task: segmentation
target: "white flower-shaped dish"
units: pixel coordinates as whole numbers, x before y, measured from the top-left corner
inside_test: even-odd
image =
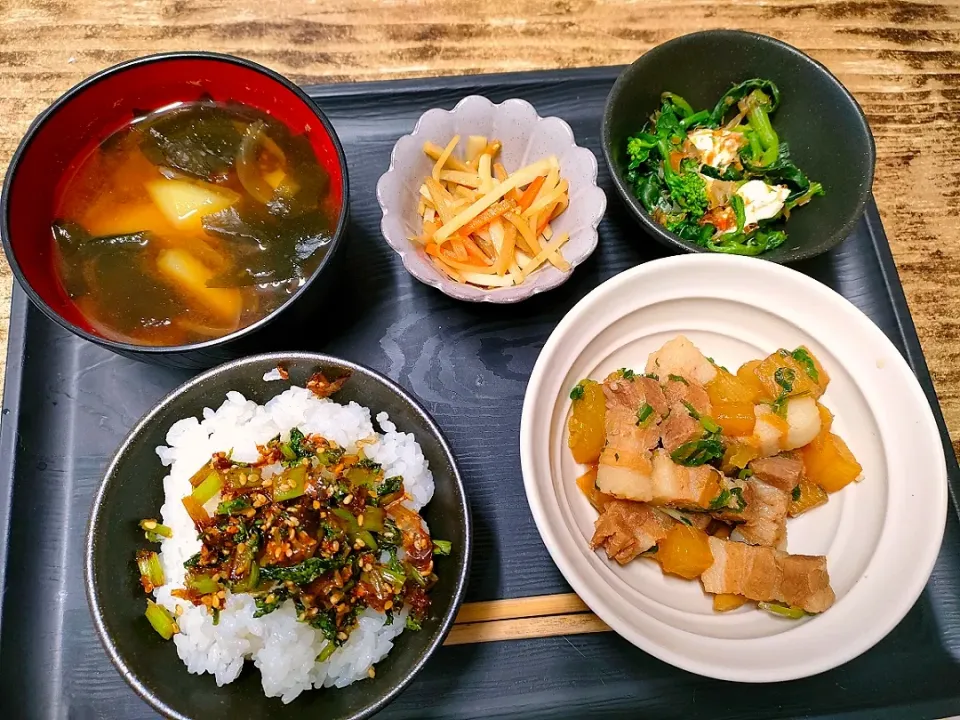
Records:
[[[597,185],[598,160],[590,150],[577,146],[570,125],[556,117],[541,118],[527,101],[512,98],[496,105],[483,96],[467,96],[453,110],[431,109],[422,115],[411,134],[401,137],[394,147],[389,168],[377,183],[377,198],[383,213],[381,227],[385,239],[401,257],[405,267],[415,278],[457,299],[476,302],[514,303],[558,286],[595,250],[598,240],[598,226],[606,208],[606,196]],[[569,182],[569,207],[551,224],[554,232],[567,232],[570,238],[560,251],[571,267],[566,273],[548,264],[534,272],[520,285],[489,290],[456,282],[442,274],[427,257],[423,248],[409,238],[422,233],[422,222],[417,210],[419,188],[435,163],[423,153],[423,144],[428,141],[444,146],[458,133],[464,144],[468,135],[480,135],[503,142],[499,158],[509,173],[552,154],[558,158],[562,177]]]

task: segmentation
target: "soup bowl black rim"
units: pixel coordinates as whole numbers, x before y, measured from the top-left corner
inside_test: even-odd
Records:
[[[248,365],[269,362],[273,367],[282,362],[301,361],[318,365],[333,365],[346,368],[384,386],[407,403],[438,441],[450,465],[461,503],[465,539],[464,562],[456,582],[451,603],[432,642],[398,683],[382,698],[351,716],[350,720],[365,718],[383,709],[410,684],[449,633],[464,598],[472,557],[472,522],[468,496],[454,455],[443,433],[429,414],[413,396],[393,381],[369,367],[328,354],[308,352],[281,352],[254,355],[228,362],[197,375],[170,392],[133,427],[113,456],[94,498],[85,536],[84,559],[84,582],[87,599],[97,634],[112,663],[135,692],[154,709],[175,720],[192,720],[167,705],[139,680],[136,674],[127,667],[105,626],[99,598],[102,591],[95,583],[94,562],[95,538],[101,523],[106,521],[104,514],[104,497],[108,486],[114,479],[117,465],[141,434],[155,419],[158,414],[186,394],[216,376]]]
[[[46,316],[68,331],[89,341],[122,353],[142,353],[155,356],[172,355],[215,348],[247,336],[267,326],[304,294],[332,260],[346,231],[349,213],[349,184],[346,157],[340,140],[332,124],[316,103],[298,86],[280,74],[253,61],[227,54],[203,51],[185,51],[153,54],[123,62],[96,73],[70,88],[33,120],[11,159],[0,196],[0,240],[14,275],[29,298]],[[230,63],[258,72],[292,91],[311,111],[321,123],[336,150],[342,189],[342,204],[338,221],[327,252],[317,267],[300,288],[282,304],[264,317],[227,335],[197,343],[172,346],[155,346],[121,342],[88,331],[67,320],[58,313],[32,288],[20,266],[13,248],[9,223],[11,187],[23,155],[45,123],[71,101],[92,86],[108,78],[138,66],[172,60],[211,60]]]
[[[630,70],[639,63],[651,60],[662,50],[679,42],[695,40],[704,37],[724,37],[764,43],[775,46],[793,56],[798,63],[808,63],[818,70],[823,78],[836,86],[854,111],[867,141],[869,157],[869,171],[857,200],[856,210],[845,223],[836,229],[827,244],[821,244],[814,248],[794,250],[775,261],[782,263],[789,263],[814,257],[829,251],[847,238],[862,216],[871,193],[875,173],[876,155],[875,141],[864,112],[852,94],[827,67],[792,45],[770,36],[745,30],[715,29],[685,34],[656,46],[623,69],[608,94],[602,116],[601,143],[604,158],[618,194],[636,219],[664,245],[687,252],[711,252],[684,239],[657,223],[645,210],[617,169],[614,160],[611,133],[614,100],[623,93]],[[766,259],[762,253],[758,259]]]

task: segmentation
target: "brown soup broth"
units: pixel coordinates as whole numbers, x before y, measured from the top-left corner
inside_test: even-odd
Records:
[[[63,287],[93,328],[107,338],[139,344],[182,345],[218,338],[259,320],[278,307],[307,280],[327,251],[338,215],[337,203],[329,194],[329,176],[317,160],[307,136],[293,134],[286,126],[262,112],[238,104],[203,101],[179,104],[141,116],[108,137],[80,163],[62,186],[52,230],[57,251],[57,267]]]

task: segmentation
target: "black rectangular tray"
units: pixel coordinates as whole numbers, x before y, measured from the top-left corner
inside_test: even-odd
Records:
[[[603,168],[600,179],[610,202],[596,253],[563,287],[510,308],[457,302],[412,279],[380,235],[375,183],[387,166],[392,145],[428,107],[450,108],[463,96],[479,92],[496,101],[518,96],[532,102],[541,115],[557,115],[571,123],[578,142],[599,154],[600,114],[618,68],[595,69],[309,87],[336,127],[347,153],[352,193],[344,289],[332,308],[340,331],[322,349],[379,369],[418,396],[445,432],[458,456],[472,504],[476,538],[468,601],[569,592],[538,536],[524,497],[518,457],[519,420],[525,384],[541,346],[560,318],[587,292],[611,276],[663,253],[625,213]],[[785,717],[930,718],[960,713],[960,565],[956,498],[960,475],[875,205],[873,201],[851,238],[836,251],[797,267],[840,292],[873,319],[911,363],[937,416],[948,459],[952,501],[943,548],[929,585],[912,611],[886,639],[863,656],[827,674],[795,682],[751,687],[706,679],[667,666],[610,633],[441,648],[411,687],[382,714],[382,718],[621,717],[741,719]],[[156,717],[115,672],[95,635],[82,585],[83,536],[92,498],[110,456],[137,419],[189,374],[129,361],[70,335],[34,310],[18,286],[14,291],[0,438],[0,576],[4,585],[0,625],[0,718],[145,718]]]

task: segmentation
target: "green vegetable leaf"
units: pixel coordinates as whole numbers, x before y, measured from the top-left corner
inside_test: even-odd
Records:
[[[452,541],[440,540],[435,539],[433,542],[433,554],[440,556],[449,556],[452,550]]]
[[[793,369],[781,367],[774,372],[774,380],[784,391],[788,393],[792,391],[794,383],[796,379],[796,375]]]
[[[730,488],[731,497],[737,501],[737,507],[731,509],[735,512],[742,512],[746,508],[747,504],[743,496],[743,490],[739,487]]]
[[[405,624],[406,629],[414,631],[420,631],[422,626],[420,621],[418,621],[412,614],[407,616]]]
[[[689,385],[688,381],[680,375],[672,374],[668,374],[668,380],[681,383],[685,385]]]
[[[320,653],[316,657],[316,662],[324,662],[336,651],[337,647],[335,643],[328,641],[324,646]]]
[[[710,239],[705,245],[710,251],[730,254],[735,254],[747,256],[756,256],[780,246],[787,240],[787,234],[780,230],[768,230],[758,229],[748,234],[735,232],[724,234],[718,237]]]
[[[686,466],[699,466],[723,457],[724,447],[722,442],[714,438],[706,438],[688,442],[681,445],[671,453],[671,458],[678,464]]]
[[[652,379],[656,381],[659,381],[659,377],[657,374],[653,373],[644,373],[643,377]]]
[[[289,593],[285,587],[279,587],[262,596],[258,596],[254,598],[256,607],[254,614],[254,618],[262,617],[274,611],[289,597]]]
[[[245,496],[240,496],[232,500],[219,502],[216,512],[219,515],[229,515],[243,511],[252,507],[251,501]]]
[[[631,369],[627,368],[621,368],[617,371],[621,377],[628,380],[633,380],[636,376],[635,372]]]
[[[637,411],[636,414],[637,419],[636,424],[638,426],[644,425],[651,416],[654,411],[651,405],[645,402]]]
[[[813,381],[819,383],[819,375],[813,358],[804,347],[799,347],[790,353],[791,357],[798,362]]]
[[[744,228],[745,220],[745,208],[743,198],[739,195],[735,194],[730,197],[730,205],[734,212],[737,224],[736,231],[738,233],[742,233]]]
[[[682,97],[671,92],[662,92],[661,97],[662,105],[671,107],[676,114],[681,118],[686,118],[694,115],[694,111],[691,105]]]
[[[761,609],[778,616],[794,620],[803,618],[806,614],[804,610],[796,607],[783,605],[779,603],[769,602],[760,602],[757,606]]]
[[[731,498],[731,492],[725,488],[718,496],[711,501],[709,506],[711,510],[718,510],[725,509]]]
[[[720,99],[711,113],[710,121],[713,126],[717,126],[723,123],[724,118],[730,109],[740,100],[756,90],[763,92],[768,97],[767,112],[774,112],[779,105],[780,99],[779,89],[776,84],[768,80],[757,78],[752,78],[732,86]]]
[[[322,652],[321,650],[321,655],[326,651],[327,647],[331,647],[336,648],[338,643],[337,636],[338,632],[335,620],[331,617],[330,612],[322,612],[322,611],[309,620],[309,625],[320,631],[329,642]],[[333,650],[327,655],[332,654]]]
[[[695,408],[688,402],[684,400],[682,403],[686,408],[691,417],[695,420],[699,421],[701,418],[701,416]],[[686,384],[686,381],[683,382]]]
[[[575,401],[583,398],[585,390],[584,387],[584,381],[580,381],[570,392],[570,399]]]
[[[336,557],[332,558],[312,557],[298,564],[286,567],[274,566],[261,567],[260,572],[261,579],[280,581],[290,581],[298,585],[305,585],[311,583],[321,575],[328,571],[342,566],[343,560]]]
[[[383,479],[376,490],[379,497],[387,496],[399,492],[402,486],[403,480],[402,476],[398,475]]]
[[[201,553],[197,552],[185,561],[183,564],[185,569],[190,569],[198,566],[201,558]]]
[[[754,470],[747,468],[743,468],[745,469],[741,469],[738,475],[739,479],[743,480],[753,476],[754,474]]]
[[[789,399],[789,395],[784,389],[780,393],[771,405],[772,412],[778,416],[785,418],[787,411],[787,400]]]

